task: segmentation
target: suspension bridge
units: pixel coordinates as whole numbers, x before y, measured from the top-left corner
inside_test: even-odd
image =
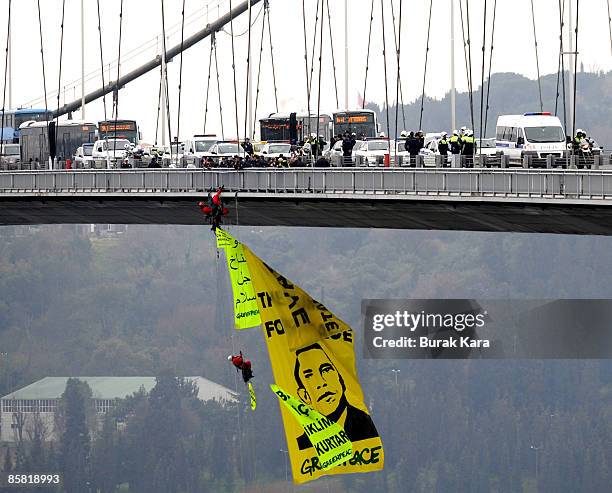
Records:
[[[612,234],[612,170],[411,169],[390,169],[378,170],[358,169],[304,170],[252,170],[239,172],[219,170],[121,170],[0,172],[0,224],[81,223],[170,224],[202,224],[195,202],[211,189],[224,184],[231,207],[230,221],[235,224],[328,227],[364,227],[585,234]],[[186,38],[185,0],[182,4],[180,43],[168,48],[163,0],[160,4],[162,17],[162,53],[122,75],[123,0],[120,4],[118,48],[115,80],[106,79],[99,0],[97,6],[100,65],[100,87],[86,94],[84,67],[81,84],[82,97],[60,105],[66,0],[62,0],[62,20],[60,38],[59,82],[57,92],[48,93],[40,1],[37,6],[46,123],[84,109],[87,104],[102,98],[105,120],[118,122],[120,89],[150,72],[160,70],[155,144],[180,140],[183,52],[208,37],[210,46],[203,126],[206,132],[212,75],[215,70],[222,137],[225,133],[221,95],[224,85],[233,85],[232,132],[238,139],[255,135],[253,121],[257,119],[264,44],[267,31],[275,104],[278,112],[278,97],[270,16],[270,0],[229,1],[229,11]],[[388,136],[399,128],[400,111],[404,111],[400,56],[402,35],[403,1],[372,0],[362,99],[365,108],[370,60],[376,40],[371,39],[376,10],[381,23],[384,62],[385,128]],[[484,1],[479,116],[472,73],[472,45],[469,0],[458,0],[461,36],[469,96],[469,111],[472,128],[479,128],[481,139],[487,126],[497,3]],[[555,110],[572,136],[576,125],[579,0],[575,0],[575,19],[571,1],[559,0],[559,47]],[[325,29],[328,29],[335,101],[340,104],[329,0],[317,0],[311,40],[307,33],[306,3],[302,0],[305,88],[308,115],[322,116],[321,101]],[[248,14],[246,73],[243,128],[240,124],[236,67],[234,19]],[[230,26],[232,84],[223,83],[220,79],[216,35]],[[180,58],[175,132],[170,113],[167,64],[176,57]],[[433,5],[430,0],[418,128],[423,124]],[[532,0],[531,11],[540,111],[543,106],[536,22]],[[9,0],[3,105],[3,122],[9,81],[11,4]],[[454,56],[451,69],[451,126],[456,127]],[[388,72],[387,44],[394,46],[396,70]],[[454,53],[456,2],[451,2],[451,40]],[[389,96],[395,79],[395,123],[392,127]],[[254,42],[253,25],[261,17],[260,46]],[[107,114],[106,95],[113,94],[112,115]],[[388,34],[385,16],[391,16],[392,32]],[[49,103],[48,94],[56,94],[55,109]],[[253,61],[252,50],[260,52],[257,64]],[[612,51],[612,19],[608,13],[611,45]],[[568,30],[569,48],[564,43],[564,30]],[[261,2],[261,11],[253,13],[253,7]],[[345,68],[345,83],[349,81],[348,64]],[[348,108],[348,87],[345,88],[345,104]],[[50,141],[58,138],[57,133],[49,133]],[[49,158],[56,158],[50,143]],[[345,37],[345,51],[350,42]],[[256,65],[257,77],[251,74]]]

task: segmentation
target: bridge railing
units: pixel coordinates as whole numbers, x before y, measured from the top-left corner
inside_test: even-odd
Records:
[[[260,193],[264,194],[403,195],[480,197],[530,197],[553,198],[612,199],[612,170],[607,170],[499,169],[407,168],[341,169],[337,168],[315,169],[251,169],[242,171],[226,170],[163,169],[157,170],[97,170],[14,172],[0,173],[0,194],[5,196],[20,194],[202,194],[223,185],[227,192]]]

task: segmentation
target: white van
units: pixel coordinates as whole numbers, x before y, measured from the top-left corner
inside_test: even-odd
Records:
[[[496,146],[498,150],[509,156],[513,160],[521,160],[524,155],[531,155],[538,158],[544,158],[549,155],[557,157],[563,157],[567,151],[566,136],[562,124],[558,117],[554,116],[549,112],[535,112],[522,115],[502,115],[498,117],[496,131]]]
[[[210,150],[213,145],[218,142],[219,138],[214,134],[205,134],[203,135],[194,135],[193,139],[185,141],[184,146],[184,154],[186,155],[195,156],[199,158],[211,156]]]

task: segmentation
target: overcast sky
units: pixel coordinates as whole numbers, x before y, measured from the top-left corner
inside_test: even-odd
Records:
[[[302,0],[270,0],[270,14],[280,112],[306,110]],[[57,106],[56,91],[61,86],[61,103],[80,98],[80,0],[65,0],[66,10],[62,75],[59,83],[60,32],[62,0],[41,0],[46,80],[50,109]],[[37,0],[12,0],[13,62],[13,106],[30,104],[37,98],[35,106],[44,107],[37,6]],[[498,0],[492,72],[517,72],[535,80],[536,66],[530,0]],[[125,73],[155,56],[161,44],[161,0],[124,0],[121,73]],[[406,104],[420,96],[423,76],[429,0],[403,0],[401,51],[402,88]],[[210,40],[205,40],[185,52],[183,63],[183,85],[180,138],[203,132]],[[578,44],[579,58],[587,70],[611,70],[612,60],[606,0],[582,0]],[[441,97],[450,89],[450,0],[433,0],[429,62],[426,84],[426,95]],[[371,0],[349,0],[349,102],[351,107],[357,107],[359,94],[363,91],[368,40]],[[145,141],[154,142],[160,74],[156,69],[120,91],[120,117],[138,119]],[[541,75],[557,72],[559,45],[559,0],[534,0],[536,26]],[[230,35],[221,32],[218,36],[218,50],[225,137],[236,136]],[[367,99],[381,104],[385,99],[385,85],[382,36],[381,1],[375,0]],[[106,80],[116,78],[118,46],[120,0],[101,0],[101,20]],[[90,76],[85,88],[89,92],[101,85],[96,0],[85,0],[85,70]],[[243,14],[234,24],[235,39],[240,135],[244,133],[247,37],[248,18]],[[186,38],[229,9],[229,1],[185,0]],[[329,0],[340,104],[344,107],[344,1]],[[469,0],[474,86],[480,85],[482,54],[484,0]],[[332,112],[336,107],[328,22],[325,15],[321,104],[322,112]],[[383,0],[385,11],[389,102],[395,101],[396,62],[391,15],[391,2],[398,18],[400,0]],[[275,111],[271,66],[266,33],[257,119]],[[164,0],[169,47],[180,43],[181,0]],[[463,91],[467,88],[458,0],[456,0],[455,49],[457,89]],[[168,65],[173,136],[176,132],[179,57]],[[221,133],[216,80],[213,71],[207,132]],[[253,16],[259,15],[252,30],[254,80],[257,73],[262,21],[261,2],[253,7]],[[312,46],[317,0],[306,0],[309,54]],[[6,42],[8,0],[0,0],[0,41],[3,55]],[[104,118],[103,104],[99,101],[86,106],[86,119],[97,121]],[[494,0],[488,0],[487,51],[490,46],[491,17]],[[318,67],[315,68],[312,108],[316,111]],[[2,56],[0,82],[3,86],[4,60]],[[112,105],[110,95],[106,104],[110,115]]]

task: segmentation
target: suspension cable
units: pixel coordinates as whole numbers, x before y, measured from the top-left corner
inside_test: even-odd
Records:
[[[401,82],[400,64],[401,42],[401,31],[402,23],[401,25],[402,14],[403,0],[399,0],[399,12],[398,31],[396,35],[395,13],[393,0],[391,0],[391,8],[393,24],[393,33],[394,37],[397,60],[396,98],[395,125],[395,133],[397,137],[397,132],[399,102],[401,99],[401,105],[403,121],[403,129],[406,130],[406,124],[403,94]]]
[[[155,136],[154,145],[157,146],[158,140],[159,125],[160,121],[161,101],[162,91],[163,71],[160,65],[160,75],[159,88],[157,104],[157,112],[156,123]]]
[[[218,56],[216,44],[216,37],[214,32],[212,35],[212,40],[214,47],[214,54],[215,68],[217,80],[217,87],[219,107],[220,122],[221,126],[222,140],[225,140],[222,105],[221,90],[220,78],[218,64]]]
[[[304,58],[306,74],[306,84],[307,106],[308,116],[306,120],[307,122],[307,134],[310,135],[310,123],[311,111],[310,104],[311,94],[309,77],[308,62],[307,32],[306,19],[305,0],[302,0],[302,11],[303,23],[304,45]]]
[[[8,0],[8,11],[7,34],[7,38],[5,54],[5,61],[4,80],[3,91],[2,114],[2,119],[0,123],[0,146],[2,146],[2,154],[4,154],[4,138],[5,116],[6,92],[7,87],[8,65],[9,50],[9,46],[11,23],[11,8],[12,0]]]
[[[208,75],[207,80],[206,89],[205,108],[204,117],[203,134],[206,134],[207,119],[208,111],[209,97],[210,87],[210,83],[212,68],[213,43],[213,40],[211,37],[211,43],[209,55],[208,71]]]
[[[45,117],[47,132],[48,134],[49,116],[46,85],[45,65],[44,58],[44,47],[42,31],[42,24],[41,15],[40,0],[37,0],[38,14],[39,25],[40,47],[42,67],[43,85],[43,89],[45,96]]]
[[[319,22],[319,0],[316,0],[316,7],[315,20],[313,36],[312,51],[311,58],[310,73],[310,77],[309,84],[311,91],[312,96],[312,81],[314,70],[314,62],[316,49],[317,39],[317,29]]]
[[[123,21],[123,0],[120,1],[119,27],[118,49],[117,68],[117,76],[115,84],[115,91],[113,103],[114,103],[114,108],[113,110],[115,119],[114,126],[114,138],[117,139],[117,125],[119,106],[119,85],[118,85],[120,76],[121,56],[122,27]]]
[[[317,124],[316,128],[317,150],[320,155],[322,155],[322,151],[319,139],[320,123],[321,88],[322,64],[323,42],[324,20],[323,10],[325,6],[325,0],[321,0],[321,13],[320,34],[319,57],[318,89],[317,116]],[[313,163],[313,171],[314,169],[314,161]]]
[[[329,7],[329,0],[326,4],[328,23],[329,34],[330,40],[331,53],[332,65],[334,81],[335,92],[336,106],[338,108],[340,107],[339,103],[338,90],[337,78],[336,69],[334,49],[332,30],[330,10]]]
[[[161,0],[162,30],[162,36],[163,66],[165,70],[162,69],[162,84],[165,97],[168,131],[171,164],[173,157],[172,139],[171,120],[170,112],[169,91],[168,82],[167,59],[166,41],[165,20],[164,0]],[[163,155],[162,160],[163,162]]]
[[[483,129],[483,121],[484,99],[484,82],[485,66],[486,44],[487,11],[487,0],[484,0],[483,21],[483,32],[482,55],[481,82],[480,101],[480,149],[482,149]]]
[[[493,55],[494,45],[494,40],[496,20],[496,10],[497,0],[494,0],[493,13],[492,25],[491,38],[490,51],[489,66],[487,84],[487,91],[485,111],[484,128],[485,132],[486,132],[488,120],[489,102],[491,82],[491,76]]]
[[[384,0],[381,0],[381,9],[382,31],[383,58],[384,70],[385,92],[386,114],[386,125],[387,133],[388,149],[389,153],[391,152],[390,145],[389,126],[390,128],[389,119],[389,111],[388,88],[387,66],[386,49],[386,39],[384,11]]]
[[[612,51],[612,16],[610,12],[610,0],[607,0],[607,5],[608,23],[609,29],[610,41],[611,53]]]
[[[265,10],[262,21],[262,28],[261,32],[260,45],[258,65],[257,77],[256,90],[256,94],[254,110],[254,119],[256,120],[257,116],[258,104],[259,100],[260,88],[260,82],[261,70],[263,55],[263,49],[265,33],[266,21],[267,12]],[[255,128],[253,128],[251,136],[253,140],[255,137]]]
[[[475,123],[474,117],[473,88],[472,65],[472,51],[470,29],[469,3],[469,0],[466,0],[466,15],[467,33],[468,53],[469,65],[470,91],[470,104],[471,124],[471,128],[474,129]]]
[[[466,28],[464,20],[462,0],[459,3],[460,10],[462,33],[466,71],[467,85],[468,83],[469,100],[471,120],[471,126],[474,127],[473,104],[473,90],[471,68],[471,48],[469,34],[469,15],[467,18],[467,40],[466,37]],[[468,1],[466,0],[466,6]]]
[[[564,24],[565,10],[565,0],[559,0],[558,4],[559,8],[559,24],[560,28],[559,58],[556,87],[555,110],[555,115],[559,114],[558,113],[559,87],[560,79],[562,86],[564,131],[567,135],[567,119],[565,73],[563,34],[565,23]]]
[[[425,63],[423,76],[422,93],[421,98],[420,113],[418,130],[421,130],[422,124],[424,105],[425,90],[428,60],[430,35],[431,27],[432,10],[433,0],[430,0],[429,14],[428,23],[427,36],[425,56]]]
[[[580,0],[576,0],[576,13],[575,36],[575,44],[574,67],[574,71],[573,78],[574,76],[573,99],[573,106],[572,113],[573,117],[572,126],[572,134],[575,135],[576,127],[576,107],[577,85],[577,77],[578,55],[578,44],[579,22],[579,6]]]
[[[251,59],[251,53],[252,27],[251,20],[252,10],[250,7],[248,10],[248,32],[247,51],[246,70],[247,74],[246,79],[245,102],[244,134],[245,141],[250,134],[250,130],[248,127],[249,113],[250,109],[249,104],[249,93],[251,81],[250,73]],[[246,150],[244,150],[245,156],[246,154]]]
[[[100,62],[101,70],[100,70],[102,82],[102,87],[105,88],[104,67],[103,53],[102,32],[101,23],[100,4],[100,0],[97,0],[97,8],[98,26],[99,40]],[[108,146],[108,132],[104,132],[104,138],[105,142],[107,151],[107,169],[109,166],[110,160]],[[103,102],[104,118],[106,122],[108,117],[107,112],[106,98],[104,92],[102,98]]]
[[[236,137],[239,142],[239,128],[238,111],[237,88],[236,74],[235,55],[234,36],[234,32],[233,11],[232,0],[229,0],[230,14],[231,45],[232,59],[233,80],[234,86],[235,117],[236,131]]]
[[[268,0],[264,0],[266,6],[268,10],[267,15],[267,24],[269,37],[270,53],[272,70],[275,101],[276,112],[278,113],[279,109],[278,102],[277,86],[277,82],[275,72],[275,68],[273,48],[272,41],[270,16]]]
[[[365,76],[363,97],[362,104],[362,109],[365,109],[366,97],[367,83],[369,67],[370,50],[371,44],[372,33],[372,29],[374,14],[374,0],[372,0],[371,7],[370,22],[369,31],[367,52],[366,59]]]
[[[65,0],[62,0],[62,13],[60,31],[61,31],[60,38],[60,45],[59,66],[58,85],[57,108],[59,114],[60,102],[61,78],[62,72],[63,46],[64,32],[65,10]],[[55,142],[57,147],[58,124],[59,116],[56,116],[55,120],[54,137]]]
[[[176,136],[178,141],[180,141],[180,131],[181,109],[182,84],[183,64],[183,56],[184,36],[185,14],[185,0],[183,0],[181,14],[182,18],[181,29],[181,50],[180,57],[179,76],[178,95],[177,118],[177,132]],[[178,146],[177,148],[177,155],[178,153]]]
[[[538,83],[539,97],[540,107],[540,111],[543,112],[543,108],[542,89],[541,84],[539,62],[538,47],[536,31],[535,17],[534,8],[534,4],[533,0],[531,0],[531,8],[533,29],[534,39],[534,44],[536,59],[536,64]]]

